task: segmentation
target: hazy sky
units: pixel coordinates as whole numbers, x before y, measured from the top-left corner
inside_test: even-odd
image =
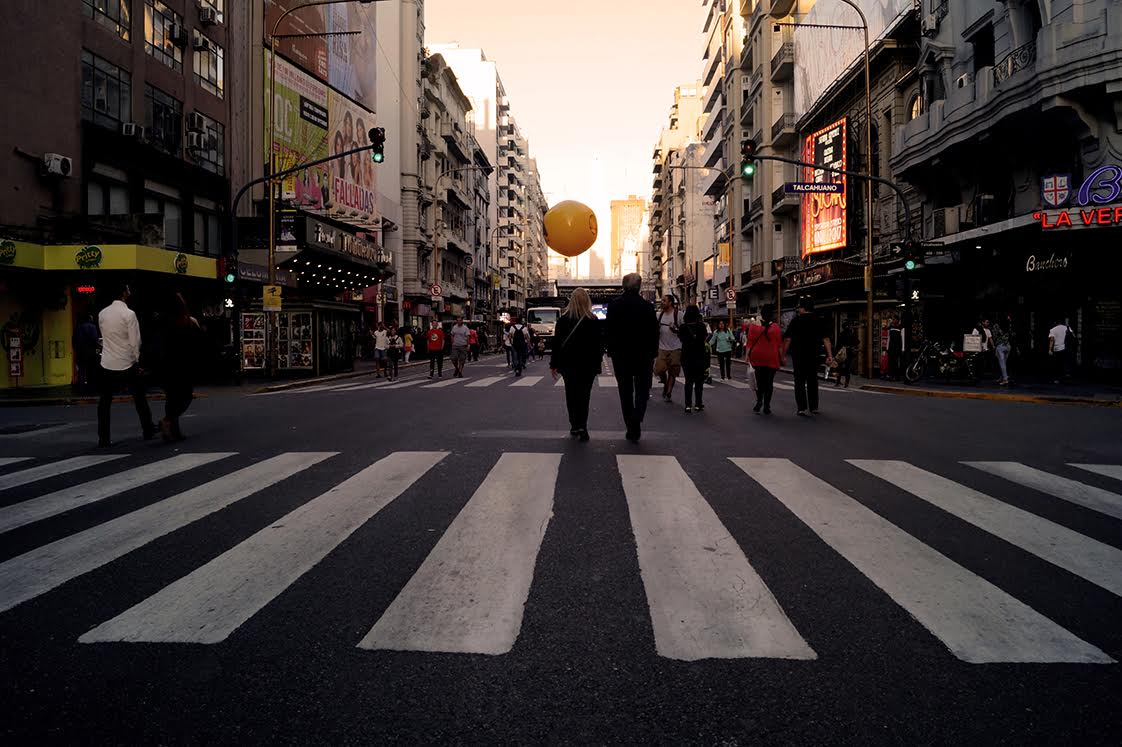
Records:
[[[531,153],[537,158],[544,190],[551,204],[572,198],[592,205],[601,223],[597,250],[605,251],[610,231],[609,201],[633,194],[649,197],[653,150],[672,103],[674,86],[695,81],[701,73],[703,6],[698,0],[426,0],[426,43],[458,42],[465,47],[481,47],[497,65],[518,124],[530,141]]]

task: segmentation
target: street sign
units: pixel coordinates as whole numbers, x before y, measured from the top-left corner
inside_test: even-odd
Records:
[[[845,191],[845,185],[840,182],[793,182],[784,184],[784,191],[787,193],[804,194],[821,193],[841,193]]]
[[[282,308],[282,287],[278,285],[265,285],[263,288],[263,311],[279,312]]]
[[[732,288],[726,289],[725,297],[728,302],[735,302],[737,297],[736,290]]]
[[[430,287],[430,295],[434,297],[438,297],[442,296],[442,289],[441,285],[437,283],[433,283]]]
[[[719,289],[715,288],[708,289],[708,298],[714,300],[719,299]]]

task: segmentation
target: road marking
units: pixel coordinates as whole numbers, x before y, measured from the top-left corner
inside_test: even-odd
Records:
[[[621,455],[617,458],[637,546],[640,569],[649,607],[658,655],[687,662],[709,658],[772,657],[790,659],[816,659],[816,655],[800,635],[760,577],[674,457]]]
[[[964,464],[1024,486],[1117,518],[1122,518],[1122,495],[1035,469],[1017,462],[964,462]]]
[[[1122,480],[1122,465],[1084,464],[1069,463],[1070,466],[1086,471],[1120,480]]]
[[[128,610],[80,637],[80,642],[117,641],[220,643],[325,557],[343,541],[445,457],[447,452],[397,452],[379,461],[273,523],[191,573],[183,577]]]
[[[518,637],[540,547],[551,515],[561,455],[554,454],[507,453],[503,455],[410,580],[361,642],[358,648],[498,655],[509,653]]]
[[[718,381],[723,384],[730,386],[737,389],[752,389],[751,385],[745,382],[738,381],[734,379],[725,379],[723,380],[714,380],[715,384]]]
[[[771,493],[815,533],[911,615],[962,660],[973,663],[1039,662],[1113,663],[1113,659],[1013,597],[895,526],[857,501],[785,459],[735,458],[730,460]]]
[[[31,459],[30,457],[7,457],[3,458],[0,458],[0,467],[27,461]]]
[[[335,392],[347,392],[365,390],[379,388],[383,388],[392,383],[387,380],[380,379],[369,383],[356,385],[352,384],[330,387],[329,390]]]
[[[1122,551],[1073,531],[1065,527],[947,479],[900,461],[847,460],[852,464],[910,493],[975,526],[1117,595],[1122,596]]]
[[[419,378],[417,379],[396,382],[383,387],[384,390],[393,390],[406,388],[421,384],[427,380],[427,378]]]
[[[466,380],[461,379],[451,378],[451,379],[440,381],[422,386],[423,389],[434,388],[443,388],[452,386],[461,383]]]
[[[88,423],[83,421],[55,425],[43,428],[34,429],[16,433],[8,433],[0,434],[0,439],[8,440],[15,439],[36,439],[46,435],[69,429],[90,427]]]
[[[563,387],[565,382],[563,376],[559,376],[557,380],[554,385],[556,387]]]
[[[530,387],[540,382],[544,379],[544,376],[524,376],[519,379],[510,385],[512,387]]]
[[[86,468],[92,466],[124,458],[128,454],[104,454],[102,455],[78,456],[10,473],[0,476],[0,491]]]
[[[795,387],[793,385],[789,385],[778,382],[774,382],[773,386],[777,389],[785,390],[794,391]]]
[[[4,532],[66,512],[83,505],[91,504],[173,475],[232,456],[234,452],[218,453],[182,454],[41,496],[0,508],[0,532]]]
[[[618,388],[618,383],[614,376],[606,375],[601,375],[596,378],[599,388]]]
[[[258,463],[86,530],[60,539],[0,564],[0,612],[47,592],[72,579],[102,566],[154,540],[262,490],[335,454],[329,453],[286,453]]]
[[[503,380],[508,377],[502,376],[498,376],[496,377],[489,377],[469,382],[466,386],[470,388],[477,388],[488,387],[498,382]]]

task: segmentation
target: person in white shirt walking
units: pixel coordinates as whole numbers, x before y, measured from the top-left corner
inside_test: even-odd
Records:
[[[388,374],[387,372],[388,354],[388,344],[389,334],[383,322],[378,322],[375,330],[371,333],[374,344],[374,356],[378,379]]]
[[[102,351],[100,361],[98,424],[99,448],[112,446],[110,422],[113,397],[120,388],[126,385],[132,395],[145,440],[152,438],[157,432],[145,394],[141,370],[139,366],[141,343],[139,324],[135,313],[126,305],[132,294],[128,286],[124,284],[117,299],[99,313],[98,322],[102,339]]]
[[[654,372],[663,384],[663,399],[670,403],[676,379],[681,371],[682,342],[679,336],[679,312],[675,299],[667,294],[663,299],[658,315],[659,329],[659,339],[658,356],[655,363]]]
[[[1074,343],[1075,335],[1063,319],[1057,319],[1055,325],[1049,332],[1049,354],[1054,362],[1054,383],[1059,384],[1070,379],[1072,355],[1073,351],[1071,343]]]

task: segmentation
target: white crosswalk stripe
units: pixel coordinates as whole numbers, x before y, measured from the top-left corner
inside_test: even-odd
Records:
[[[469,388],[480,388],[489,387],[507,378],[504,376],[497,376],[495,377],[488,377],[470,382],[465,385]]]
[[[734,463],[771,493],[824,541],[913,616],[959,658],[970,663],[1016,662],[1058,662],[1111,663],[1115,660],[1011,596],[905,532],[840,491],[785,459],[733,458]]]
[[[1122,480],[1122,465],[1084,464],[1079,464],[1071,463],[1070,466],[1086,471],[1119,480]]]
[[[738,389],[752,389],[751,385],[745,382],[739,381],[735,379],[715,379],[714,382],[719,382],[720,384],[729,386]]]
[[[232,456],[234,452],[182,454],[28,500],[0,508],[0,533],[68,511],[80,506],[91,504],[167,477]]]
[[[397,390],[415,386],[421,384],[428,380],[423,378],[413,379],[414,380],[397,381],[381,388],[385,390]]]
[[[618,388],[618,383],[614,376],[608,375],[602,375],[597,377],[597,383],[600,388]]]
[[[991,462],[971,461],[964,464],[1024,486],[1116,518],[1122,518],[1122,495],[1053,474],[1016,462]]]
[[[519,633],[525,604],[533,577],[536,558],[550,518],[561,457],[557,454],[505,453],[411,579],[360,644],[359,648],[500,655],[510,651]]]
[[[512,387],[530,387],[535,385],[542,381],[545,377],[541,376],[525,376],[525,375],[509,385]]]
[[[5,490],[60,475],[124,458],[129,455],[123,454],[105,454],[74,457],[21,470],[16,472],[0,475],[0,490]]]
[[[333,455],[329,453],[289,453],[268,459],[134,511],[107,522],[40,547],[0,564],[0,611],[7,610],[122,556],[152,541],[279,482]]]
[[[853,464],[1012,544],[1122,597],[1122,551],[1077,533],[1062,526],[942,477],[900,461],[848,460]]]
[[[79,638],[82,642],[121,641],[219,643],[328,555],[331,551],[445,457],[447,452],[397,452],[379,461],[302,506],[185,577]]]
[[[708,504],[673,457],[621,455],[617,457],[637,545],[640,569],[649,605],[658,654],[668,658],[690,661],[708,658],[771,657],[791,659],[813,659],[817,657],[797,631]]]
[[[462,383],[467,380],[465,379],[450,378],[452,379],[443,380],[428,384],[420,388],[426,389],[435,388],[445,388]]]
[[[5,457],[0,459],[0,467],[2,467],[27,461],[30,461],[31,457]]]

